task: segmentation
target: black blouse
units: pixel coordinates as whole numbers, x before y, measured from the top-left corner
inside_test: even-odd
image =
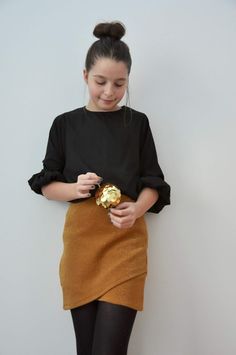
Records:
[[[102,177],[104,182],[109,182],[118,186],[123,193],[136,200],[141,190],[145,187],[149,187],[159,191],[159,199],[148,211],[158,213],[166,205],[170,205],[170,186],[165,182],[163,173],[159,165],[154,142],[147,115],[123,105],[118,111],[93,112],[83,107],[61,114],[55,118],[50,130],[46,153],[43,163],[43,169],[38,173],[33,175],[28,182],[32,190],[41,195],[41,187],[53,181],[58,181],[71,183],[77,181],[78,175],[93,172]],[[77,199],[69,202],[76,203],[85,199]],[[89,192],[94,196],[96,189]]]

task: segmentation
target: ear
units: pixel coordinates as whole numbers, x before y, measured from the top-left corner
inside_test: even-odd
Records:
[[[83,76],[86,83],[88,82],[88,73],[86,69],[84,69],[83,72]]]
[[[129,88],[129,76],[128,76],[126,84],[126,90],[130,89]]]

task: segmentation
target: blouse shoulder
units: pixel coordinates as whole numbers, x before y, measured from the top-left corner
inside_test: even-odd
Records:
[[[83,116],[83,109],[81,106],[80,108],[72,109],[74,110],[64,112],[60,114],[54,118],[53,125],[59,126],[63,126],[67,125],[71,120],[79,119],[78,118]]]
[[[146,132],[150,127],[148,116],[145,113],[132,108],[127,107],[126,109],[127,115],[127,121],[131,123],[132,121],[133,123],[133,127],[137,133],[141,134],[141,136],[146,134]]]
[[[130,109],[132,113],[135,117],[136,118],[142,120],[148,121],[148,119],[147,115],[143,112],[137,110],[133,108],[130,108]]]

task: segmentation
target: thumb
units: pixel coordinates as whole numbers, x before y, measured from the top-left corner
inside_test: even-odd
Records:
[[[114,208],[117,209],[124,209],[128,207],[129,207],[129,203],[127,202],[123,202],[119,204]]]

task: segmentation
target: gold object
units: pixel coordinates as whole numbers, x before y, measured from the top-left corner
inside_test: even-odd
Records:
[[[116,206],[120,203],[121,197],[121,192],[118,187],[110,183],[106,183],[99,186],[99,187],[95,194],[96,201],[97,205],[101,205],[105,208],[115,207]]]

